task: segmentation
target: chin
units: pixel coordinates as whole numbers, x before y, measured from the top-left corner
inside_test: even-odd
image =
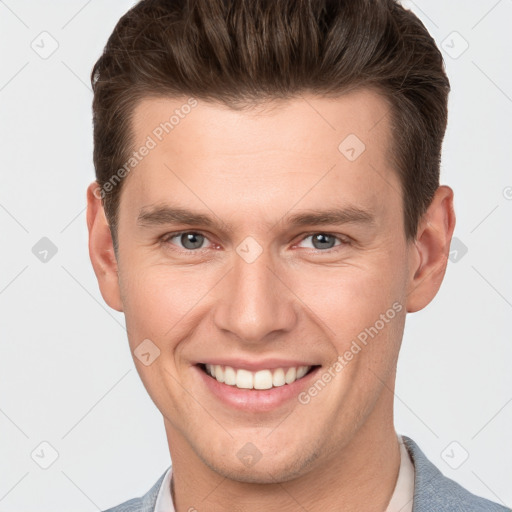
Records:
[[[281,452],[275,457],[271,458],[262,454],[260,459],[253,463],[249,461],[245,463],[237,459],[233,464],[218,464],[219,458],[212,454],[214,460],[201,458],[204,464],[208,466],[211,470],[225,478],[243,483],[260,484],[272,484],[281,483],[295,479],[311,471],[314,462],[319,456],[319,452],[306,453],[302,453],[298,459],[296,450],[291,450],[285,454]]]

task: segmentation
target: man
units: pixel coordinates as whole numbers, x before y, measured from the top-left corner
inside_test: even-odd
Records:
[[[410,437],[396,435],[393,420],[393,388],[406,315],[425,308],[435,296],[444,277],[455,220],[452,189],[439,185],[440,150],[446,126],[449,85],[438,49],[419,19],[392,0],[251,0],[146,0],[138,3],[119,21],[92,73],[96,180],[88,187],[89,252],[104,300],[114,309],[124,312],[130,346],[141,380],[164,419],[172,465],[146,494],[109,510],[118,511],[412,511],[506,511],[504,507],[474,495],[440,473]]]

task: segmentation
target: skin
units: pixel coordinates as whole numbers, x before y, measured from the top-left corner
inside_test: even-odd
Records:
[[[395,374],[406,314],[423,309],[435,296],[444,277],[454,225],[453,190],[441,185],[419,225],[416,240],[405,240],[401,185],[388,157],[391,146],[388,102],[375,91],[363,89],[330,99],[309,95],[275,103],[271,108],[236,111],[202,100],[129,174],[123,186],[119,212],[119,250],[116,256],[95,181],[88,187],[89,252],[103,298],[109,306],[125,314],[131,352],[146,338],[160,348],[160,355],[147,367],[135,356],[134,361],[146,389],[163,416],[173,466],[174,498],[177,511],[266,511],[385,510],[393,492],[401,460],[393,420]],[[306,406],[293,399],[269,412],[234,410],[213,397],[198,378],[194,363],[214,356],[241,357],[251,360],[275,357],[313,362],[324,372],[364,329],[370,327],[397,301],[403,308]],[[286,214],[352,205],[373,213],[374,222],[293,227],[286,224]],[[137,147],[188,98],[146,98],[136,108],[132,126]],[[176,224],[142,226],[136,222],[141,209],[158,204],[178,205],[212,216],[219,226]],[[367,148],[355,161],[349,161],[337,148],[348,134],[356,134]],[[249,235],[262,247],[262,254],[249,265],[235,249]],[[186,249],[179,237],[169,238],[169,234],[187,230],[205,235],[201,249]],[[263,454],[257,463],[247,468],[236,454],[249,441]],[[325,248],[313,245],[314,233],[327,233],[341,238]]]

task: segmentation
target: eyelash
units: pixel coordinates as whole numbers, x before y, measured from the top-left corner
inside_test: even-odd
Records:
[[[347,237],[338,236],[332,233],[320,231],[315,231],[304,235],[297,243],[303,242],[304,240],[317,234],[327,235],[328,236],[333,237],[341,243],[328,249],[323,250],[317,249],[308,249],[309,251],[313,251],[316,253],[325,253],[329,254],[336,251],[339,248],[343,246],[351,245],[351,240]],[[207,235],[199,231],[193,231],[189,230],[187,231],[183,231],[165,234],[161,239],[162,243],[170,245],[174,245],[169,241],[184,234],[197,234],[202,236],[206,239],[209,240]],[[201,248],[193,250],[177,248],[178,252],[183,252],[191,254],[196,253],[200,253],[208,248]]]

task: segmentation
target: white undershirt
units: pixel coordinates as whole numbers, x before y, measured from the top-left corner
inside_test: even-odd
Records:
[[[414,489],[415,468],[400,435],[398,435],[398,440],[400,445],[401,457],[399,473],[393,494],[385,512],[412,512]],[[171,466],[166,473],[159,491],[155,505],[154,512],[175,512],[171,494],[170,487],[172,472]]]

